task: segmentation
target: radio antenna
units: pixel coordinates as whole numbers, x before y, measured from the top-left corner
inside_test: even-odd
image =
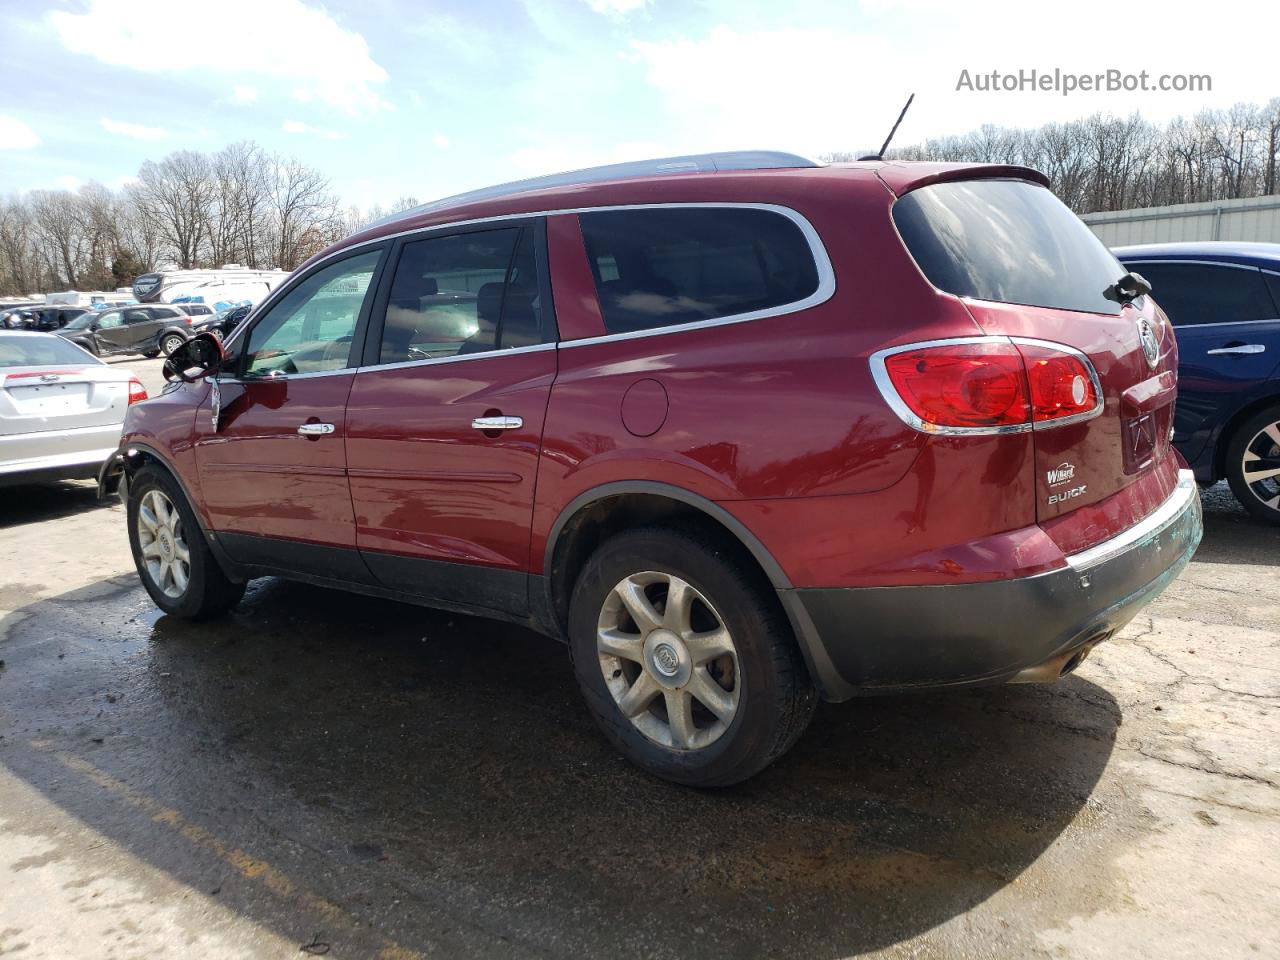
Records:
[[[882,146],[879,152],[873,155],[869,155],[859,158],[859,160],[882,160],[897,130],[914,99],[914,93],[912,93],[906,102]]]

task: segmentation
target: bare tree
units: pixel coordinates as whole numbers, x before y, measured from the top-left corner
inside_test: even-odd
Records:
[[[137,183],[132,191],[134,201],[148,218],[158,226],[180,268],[192,268],[199,265],[200,256],[216,207],[216,187],[209,158],[193,151],[178,151],[158,162],[146,161],[140,169]]]

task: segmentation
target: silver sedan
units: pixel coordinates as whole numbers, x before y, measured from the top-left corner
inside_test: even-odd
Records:
[[[46,333],[0,330],[0,486],[56,480],[95,477],[103,463],[117,450],[127,406],[148,397],[140,380],[127,371],[113,368],[62,337]]]

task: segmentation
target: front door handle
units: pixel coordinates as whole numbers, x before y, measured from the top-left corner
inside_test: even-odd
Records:
[[[1251,355],[1264,353],[1266,348],[1264,344],[1236,344],[1208,350],[1207,354],[1211,356],[1218,355]]]
[[[523,427],[523,419],[516,416],[486,416],[473,419],[471,425],[473,429],[484,431],[498,431],[519,429]]]
[[[331,423],[304,423],[297,428],[297,434],[309,437],[326,435],[334,433],[336,429],[335,425]]]

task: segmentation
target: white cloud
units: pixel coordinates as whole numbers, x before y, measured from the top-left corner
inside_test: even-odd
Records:
[[[86,12],[53,11],[47,17],[66,49],[91,56],[107,64],[149,72],[203,77],[219,72],[239,80],[252,77],[288,84],[298,99],[320,102],[352,115],[389,106],[377,92],[387,79],[387,72],[373,60],[363,35],[343,27],[325,11],[307,6],[300,0],[221,0],[212,14],[203,4],[173,3],[169,0],[89,0]],[[194,72],[183,57],[167,55],[165,51],[183,37],[198,37],[203,49],[218,51]]]
[[[583,0],[596,13],[618,16],[623,16],[646,6],[649,0]]]
[[[663,94],[670,123],[666,136],[689,149],[773,148],[815,155],[833,149],[878,148],[910,92],[918,95],[895,140],[900,146],[932,136],[966,132],[987,123],[1025,127],[1077,119],[1098,111],[1122,115],[1136,111],[1155,122],[1241,101],[1262,102],[1275,93],[1273,35],[1270,31],[1240,31],[1237,24],[1203,18],[1203,7],[1188,0],[1168,0],[1159,17],[1144,19],[1142,44],[1126,45],[1100,40],[1096,25],[1115,16],[1111,0],[1078,0],[1070,16],[1054,17],[1051,31],[1041,19],[1023,17],[1009,0],[974,0],[961,6],[947,0],[864,0],[856,28],[832,24],[818,28],[744,30],[721,24],[704,32],[657,42],[632,41],[630,59],[638,60],[649,84]],[[985,93],[956,90],[961,71],[1013,73],[1030,69],[1091,74],[1114,68],[1130,74],[1148,70],[1152,83],[1163,74],[1211,74],[1212,93],[1077,92],[1067,96],[1052,92]]]
[[[28,149],[38,146],[41,141],[39,136],[27,125],[15,117],[8,115],[0,115],[0,149]]]
[[[348,135],[340,131],[316,127],[297,120],[284,121],[281,128],[283,132],[294,134],[302,134],[314,136],[330,140],[339,140],[346,139]]]
[[[64,175],[55,178],[54,184],[57,189],[72,191],[76,190],[82,185],[82,181],[77,177],[70,175]]]
[[[166,139],[170,137],[170,133],[162,128],[145,126],[138,124],[113,120],[105,116],[100,118],[100,124],[106,131],[133,139],[155,141]]]
[[[432,141],[435,146],[442,149],[446,149],[450,147],[451,143],[450,139],[445,135],[437,133],[432,137]]]
[[[259,92],[255,86],[237,84],[233,88],[233,100],[238,103],[247,104],[254,103],[258,98]]]

